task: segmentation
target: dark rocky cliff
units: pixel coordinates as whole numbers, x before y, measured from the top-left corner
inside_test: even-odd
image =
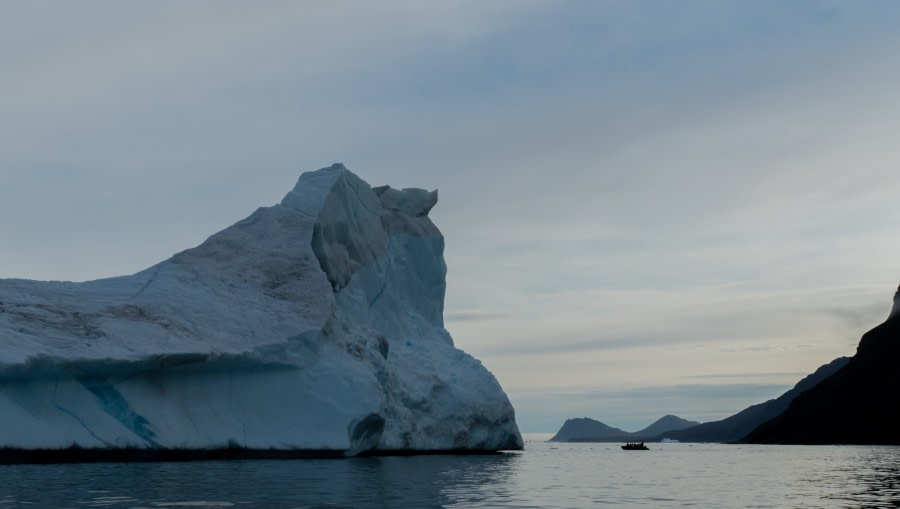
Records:
[[[900,407],[897,403],[900,395],[900,288],[898,288],[890,315],[886,321],[863,335],[856,354],[846,366],[811,389],[796,397],[787,410],[777,417],[763,424],[747,435],[742,441],[748,443],[820,444],[881,444],[900,445]]]
[[[666,432],[656,437],[657,440],[665,438],[676,439],[682,442],[721,442],[725,443],[738,441],[761,424],[781,414],[798,395],[813,387],[842,368],[849,362],[850,358],[842,357],[820,367],[813,373],[805,377],[791,389],[777,398],[751,406],[725,419],[705,423],[685,429]]]

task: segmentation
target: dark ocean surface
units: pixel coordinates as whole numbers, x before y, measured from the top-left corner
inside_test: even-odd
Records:
[[[65,508],[148,508],[173,507],[300,508],[350,507],[381,508],[478,507],[536,508],[629,507],[900,507],[900,447],[719,445],[713,444],[648,444],[650,451],[622,451],[618,444],[553,444],[530,441],[523,452],[473,456],[425,456],[314,460],[261,460],[166,463],[112,463],[0,466],[0,507]]]

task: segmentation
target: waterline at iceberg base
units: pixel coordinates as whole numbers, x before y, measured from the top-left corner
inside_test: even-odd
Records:
[[[443,258],[444,239],[427,215],[437,200],[437,191],[370,186],[340,164],[304,175],[279,205],[262,208],[201,244],[137,274],[81,283],[0,279],[0,462],[310,456],[444,452],[483,452],[523,448],[512,406],[496,379],[479,361],[456,348],[442,321],[446,268]]]

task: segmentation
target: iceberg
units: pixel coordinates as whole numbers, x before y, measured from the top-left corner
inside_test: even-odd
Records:
[[[476,359],[456,348],[442,321],[446,266],[443,258],[444,238],[427,215],[437,201],[437,191],[371,187],[341,164],[303,174],[280,204],[260,209],[197,246],[136,274],[80,283],[0,279],[0,449],[5,452],[78,451],[79,458],[98,450],[106,453],[184,451],[230,451],[325,455],[387,454],[450,451],[473,452],[523,448],[512,405],[495,377]]]

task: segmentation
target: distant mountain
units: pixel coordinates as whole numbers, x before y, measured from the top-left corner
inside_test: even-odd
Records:
[[[833,374],[849,363],[850,358],[842,357],[820,367],[813,373],[804,378],[791,389],[779,397],[762,403],[751,406],[725,419],[701,424],[685,429],[660,433],[656,435],[654,440],[665,438],[676,439],[683,442],[733,442],[741,439],[760,425],[782,413],[798,395],[813,387]]]
[[[701,424],[695,421],[691,421],[672,415],[666,415],[647,427],[633,434],[640,437],[654,437],[658,435],[672,431],[685,429]]]
[[[673,415],[666,415],[647,427],[637,432],[629,432],[609,426],[599,421],[588,418],[575,418],[566,420],[562,427],[550,441],[555,442],[595,442],[633,440],[642,440],[670,430],[684,429],[700,423],[683,419]]]
[[[587,438],[607,438],[611,439],[630,435],[631,434],[620,429],[611,427],[603,423],[589,418],[585,417],[583,418],[577,418],[567,419],[561,428],[554,437],[549,440],[552,442],[567,442],[574,439],[583,440]]]
[[[900,396],[900,288],[898,288],[888,319],[862,336],[856,354],[846,366],[796,398],[782,414],[758,427],[742,440],[748,443],[837,444],[871,444],[900,445],[900,407],[897,403]]]

